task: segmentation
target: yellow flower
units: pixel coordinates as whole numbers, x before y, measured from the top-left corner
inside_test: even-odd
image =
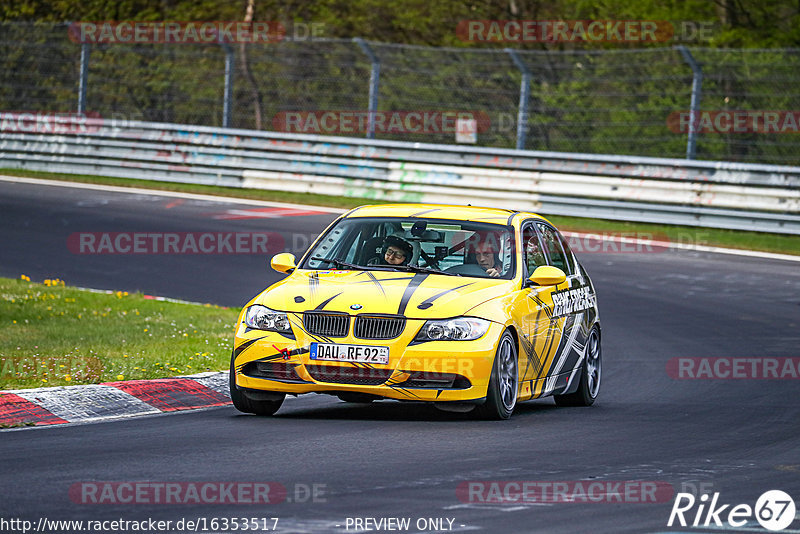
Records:
[[[71,376],[69,375],[65,375],[64,378],[65,381],[71,381]]]
[[[120,374],[116,376],[117,380],[124,380],[124,375]]]
[[[27,276],[23,274],[20,277],[21,280],[26,281],[30,281],[30,277]]]
[[[144,332],[148,332],[148,329],[146,328],[145,327]]]
[[[188,337],[188,334],[187,333],[183,333],[184,338],[185,337]]]

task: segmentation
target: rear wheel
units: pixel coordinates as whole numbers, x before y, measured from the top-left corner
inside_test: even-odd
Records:
[[[580,382],[578,388],[574,393],[563,395],[555,395],[554,400],[558,406],[589,406],[593,404],[599,392],[600,383],[602,368],[602,363],[600,337],[599,329],[595,326],[591,330],[587,340],[585,360],[580,373]]]
[[[234,357],[232,356],[231,361],[229,382],[230,394],[234,407],[241,412],[267,416],[273,415],[281,406],[285,398],[285,394],[281,393],[262,391],[255,391],[249,392],[238,389],[235,379],[236,374],[234,363]]]
[[[493,365],[487,392],[486,402],[475,409],[475,414],[479,417],[487,419],[508,419],[513,412],[516,405],[519,382],[517,367],[517,353],[514,338],[507,330],[500,339]]]

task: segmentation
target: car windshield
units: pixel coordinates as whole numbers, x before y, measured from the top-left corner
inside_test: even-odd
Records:
[[[515,264],[512,227],[494,224],[418,218],[346,218],[341,220],[321,237],[306,256],[300,268],[305,269],[344,269],[389,270],[433,273],[460,276],[510,279],[514,277]]]

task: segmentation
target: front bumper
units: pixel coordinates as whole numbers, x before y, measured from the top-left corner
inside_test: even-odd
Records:
[[[358,339],[351,336],[332,339],[334,343],[380,346],[389,346],[389,363],[384,365],[311,360],[309,353],[310,344],[315,341],[326,342],[317,336],[312,336],[298,327],[303,319],[297,314],[290,314],[295,340],[279,333],[250,329],[240,322],[235,336],[233,364],[236,374],[236,385],[240,388],[296,394],[353,392],[400,400],[447,402],[475,402],[485,398],[498,340],[503,331],[504,326],[493,322],[485,335],[475,341],[435,341],[414,343],[413,339],[425,321],[408,319],[404,331],[398,338],[389,340],[372,340]]]

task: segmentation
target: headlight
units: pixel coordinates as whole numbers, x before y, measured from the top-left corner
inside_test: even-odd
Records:
[[[430,320],[425,323],[421,329],[415,340],[420,341],[449,340],[474,340],[479,338],[485,334],[489,328],[490,322],[483,319],[467,317],[461,317],[452,319],[440,320]]]
[[[246,325],[252,328],[280,332],[291,332],[290,324],[286,313],[275,311],[261,305],[253,305],[248,308],[245,314],[244,321]]]

